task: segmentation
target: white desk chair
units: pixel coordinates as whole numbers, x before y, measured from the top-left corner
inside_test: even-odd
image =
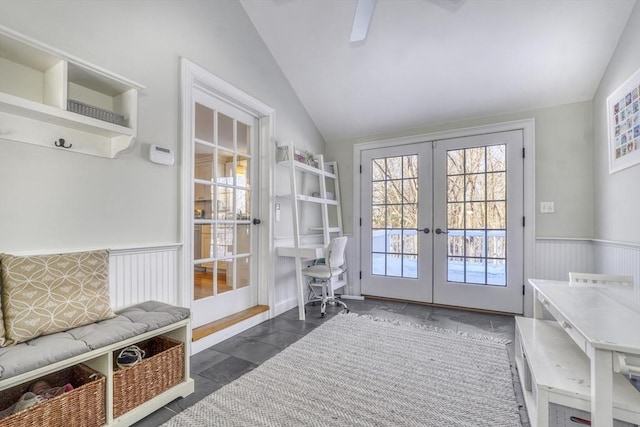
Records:
[[[615,286],[619,288],[633,290],[633,276],[596,274],[571,272],[569,274],[569,280],[570,286],[604,287]]]
[[[321,304],[321,317],[325,317],[326,313],[326,306],[328,302],[333,302],[344,307],[348,312],[349,310],[346,304],[334,296],[332,285],[332,279],[337,277],[346,272],[346,268],[344,255],[347,241],[347,236],[333,238],[326,249],[325,258],[325,264],[315,264],[303,270],[302,273],[306,278],[309,290],[309,297],[306,304],[320,302]],[[317,288],[320,288],[319,294]]]

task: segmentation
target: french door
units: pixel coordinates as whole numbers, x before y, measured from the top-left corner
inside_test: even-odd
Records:
[[[257,234],[254,230],[253,217],[257,211],[257,173],[257,118],[203,91],[195,90],[192,114],[193,120],[192,159],[193,181],[193,255],[192,259],[193,281],[193,327],[199,326],[243,310],[257,304],[256,268],[257,258],[254,253],[257,247]]]
[[[522,132],[518,130],[368,150],[362,152],[362,221],[361,244],[362,294],[522,314],[523,302],[523,185]]]

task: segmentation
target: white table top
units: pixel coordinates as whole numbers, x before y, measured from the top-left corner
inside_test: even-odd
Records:
[[[322,245],[306,245],[302,246],[298,249],[292,246],[283,246],[276,248],[278,256],[290,257],[294,257],[299,254],[302,259],[317,259],[324,258],[325,255],[324,252],[325,247]]]
[[[606,288],[569,286],[569,282],[533,279],[529,279],[530,284],[541,294],[564,316],[565,316],[593,347],[633,354],[640,354],[640,312],[621,304],[608,296]]]

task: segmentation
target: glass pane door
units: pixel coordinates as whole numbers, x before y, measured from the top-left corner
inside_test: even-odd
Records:
[[[205,324],[255,305],[257,299],[255,288],[252,284],[255,258],[252,251],[255,246],[251,220],[254,207],[254,158],[252,150],[256,119],[209,96],[201,94],[194,103],[193,180],[193,207],[194,211],[193,230],[193,255],[194,323]]]

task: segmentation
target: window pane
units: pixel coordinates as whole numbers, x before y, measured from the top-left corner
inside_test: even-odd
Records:
[[[450,202],[455,201],[464,201],[464,175],[459,175],[457,176],[448,176],[447,200]]]
[[[486,153],[487,159],[487,171],[506,171],[506,145],[502,144],[504,145],[489,146]]]
[[[236,185],[243,187],[250,188],[250,167],[249,169],[250,159],[240,156],[239,155],[237,159],[236,174]]]
[[[418,278],[417,271],[417,256],[410,255],[406,255],[403,257],[402,270],[402,276],[406,278]]]
[[[487,202],[488,216],[488,220],[487,229],[506,229],[506,202]]]
[[[465,196],[465,201],[480,201],[485,200],[485,174],[476,174],[472,175],[466,175]]]
[[[389,244],[388,251],[390,253],[398,254],[402,253],[402,235],[397,231],[393,231],[388,234],[388,240]]]
[[[506,173],[502,172],[494,173],[487,174],[487,200],[506,200]]]
[[[447,281],[452,282],[464,282],[464,258],[458,257],[448,257],[447,276]]]
[[[403,182],[403,203],[418,203],[418,179],[404,179]]]
[[[251,270],[250,257],[246,257],[244,258],[240,258],[236,259],[236,266],[237,270],[236,277],[236,281],[237,285],[236,288],[242,288],[250,285]]]
[[[487,257],[492,258],[506,258],[506,234],[504,230],[498,231],[487,231]]]
[[[386,255],[386,259],[387,271],[385,275],[395,277],[402,277],[402,256],[394,254],[390,254]]]
[[[237,122],[237,152],[244,154],[249,154],[250,130],[250,126],[240,122]]]
[[[239,255],[246,254],[250,254],[251,244],[251,226],[247,224],[238,224],[237,227],[237,252]]]
[[[487,283],[494,285],[506,286],[506,260],[502,259],[498,260],[493,260],[489,259],[487,266]]]
[[[387,252],[387,246],[386,241],[388,230],[372,230],[372,252]]]
[[[387,205],[387,228],[402,228],[402,205]]]
[[[377,182],[372,182],[372,204],[385,204],[386,200],[386,181],[381,181]]]
[[[403,230],[403,248],[402,250],[403,254],[418,254],[418,245],[417,230]]]
[[[206,268],[201,264],[195,264],[194,267],[194,299],[198,300],[204,298],[213,296],[213,272],[212,268]],[[211,263],[206,264],[211,266]]]
[[[372,253],[372,275],[385,275],[386,271],[386,254]]]
[[[417,229],[417,205],[413,204],[405,204],[403,206],[402,227],[405,228]]]
[[[485,231],[467,231],[465,237],[465,248],[467,257],[485,257]]]
[[[372,176],[373,181],[379,181],[385,179],[386,171],[386,158],[380,159],[373,159],[372,164],[372,172],[373,178]]]
[[[462,231],[453,231],[449,230],[448,239],[448,255],[453,256],[464,257],[464,237]]]
[[[469,283],[486,284],[486,261],[483,259],[466,258],[465,271],[466,275],[465,282]]]
[[[230,150],[234,150],[234,144],[233,119],[221,113],[218,113],[218,145],[226,148]]]
[[[408,156],[403,156],[403,178],[418,178],[418,155],[410,155]]]
[[[387,185],[386,203],[402,203],[402,180],[392,180],[390,181],[386,181]]]
[[[214,127],[213,123],[214,111],[200,104],[196,103],[195,106],[195,138],[211,143],[214,143],[213,132],[214,134]]]
[[[476,148],[470,148],[465,150],[465,173],[469,174],[472,173],[480,173],[485,171],[485,147],[478,147]]]
[[[402,164],[402,157],[391,157],[387,159],[387,179],[400,179],[403,177]]]
[[[233,260],[216,261],[217,269],[216,281],[217,289],[217,293],[220,294],[233,290]]]
[[[372,207],[372,228],[377,229],[381,229],[386,227],[386,206],[376,206]]]
[[[451,175],[464,174],[464,150],[451,150],[447,152],[447,174]]]
[[[464,229],[464,203],[448,203],[448,214],[447,227],[449,230],[454,229]]]
[[[236,219],[241,220],[249,220],[251,215],[250,206],[250,191],[246,190],[236,189],[235,192],[235,207]]]
[[[485,203],[479,202],[481,203],[465,203],[466,225],[466,229],[481,229],[485,228]]]

